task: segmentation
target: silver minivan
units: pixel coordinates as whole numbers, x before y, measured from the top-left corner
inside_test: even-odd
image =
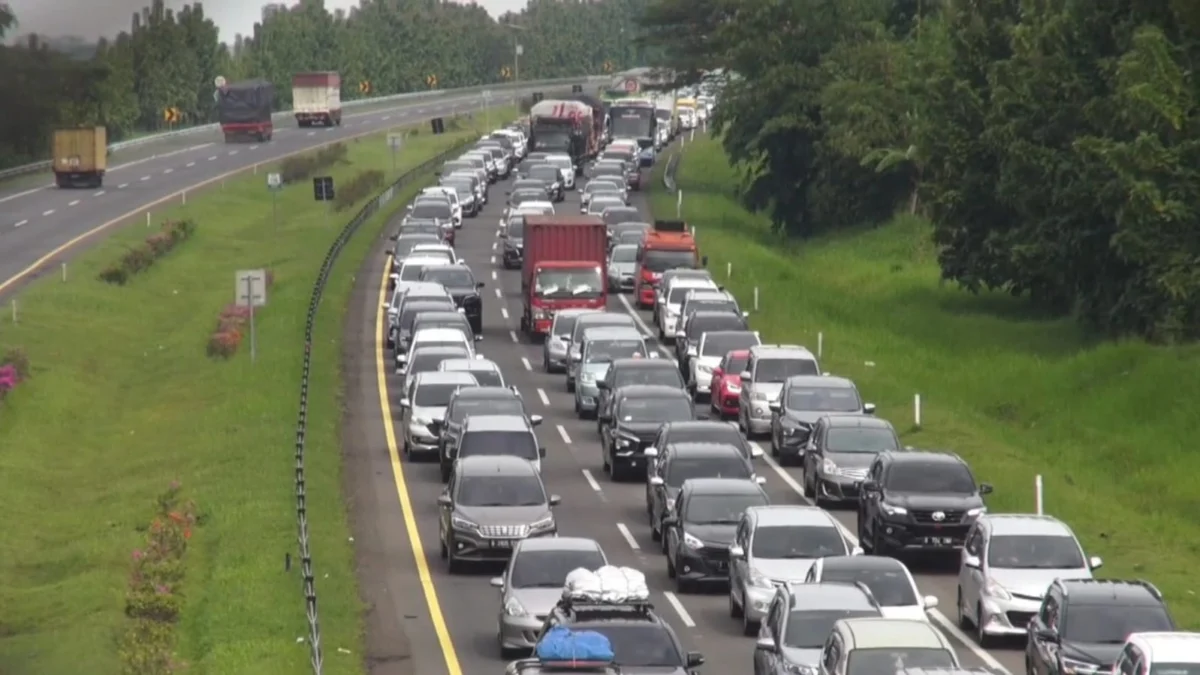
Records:
[[[627,326],[636,328],[636,323],[632,316],[623,313],[611,312],[597,312],[579,316],[576,320],[567,345],[567,357],[565,365],[567,391],[573,393],[575,386],[575,366],[581,358],[581,345],[584,332],[587,328],[602,326]]]

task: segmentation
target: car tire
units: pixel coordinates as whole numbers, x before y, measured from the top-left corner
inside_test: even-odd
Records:
[[[971,621],[967,617],[964,606],[961,585],[956,590],[956,599],[957,621],[959,628],[965,632],[966,631],[972,628]]]
[[[731,584],[728,601],[729,603],[729,613],[731,618],[739,619],[744,616],[744,605],[740,605],[735,602],[734,595],[735,593],[733,585]]]
[[[440,475],[442,483],[448,483],[451,475],[451,467],[444,463],[440,463]]]
[[[976,641],[980,647],[985,649],[992,645],[993,641],[991,636],[987,635],[984,628],[986,624],[983,618],[982,606],[976,606],[977,617],[975,624],[976,628],[975,633]]]
[[[668,578],[672,579],[676,579],[676,570],[674,564],[673,557],[668,553],[666,557],[667,572]]]
[[[751,637],[756,636],[759,631],[759,622],[750,621],[743,610],[742,617],[742,632],[744,636]]]

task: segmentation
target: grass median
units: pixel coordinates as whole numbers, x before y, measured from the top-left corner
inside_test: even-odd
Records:
[[[815,351],[822,334],[824,369],[855,379],[862,391],[915,447],[956,451],[970,463],[979,480],[997,485],[989,504],[994,512],[1033,512],[1035,475],[1044,476],[1045,511],[1072,525],[1090,554],[1106,559],[1100,576],[1147,579],[1162,589],[1178,621],[1191,629],[1200,628],[1200,605],[1194,571],[1200,555],[1200,455],[1193,449],[1200,425],[1193,403],[1200,400],[1200,347],[1152,347],[1136,341],[1101,342],[1088,338],[1070,318],[1049,319],[1032,314],[1023,301],[993,292],[976,296],[941,282],[929,223],[904,215],[880,227],[859,229],[799,243],[774,235],[766,218],[742,209],[735,194],[740,178],[714,139],[698,140],[683,147],[677,181],[683,196],[683,215],[695,229],[714,275],[750,307],[756,286],[761,309],[751,319],[766,341],[804,344]],[[653,179],[652,210],[660,217],[675,217],[676,195],[665,193],[660,166]],[[914,427],[914,394],[921,394],[921,428]]]
[[[306,625],[297,563],[285,571],[285,555],[296,551],[292,458],[305,314],[316,273],[332,240],[358,207],[330,215],[314,201],[310,182],[280,191],[275,220],[262,166],[153,215],[154,223],[188,217],[198,224],[195,235],[124,287],[101,283],[96,274],[150,234],[144,225],[130,225],[71,263],[67,282],[52,274],[20,293],[18,323],[6,312],[0,319],[0,349],[17,346],[27,351],[34,373],[0,404],[0,509],[6,514],[0,570],[0,672],[76,674],[82,663],[100,675],[121,672],[117,641],[126,621],[122,612],[133,550],[140,545],[157,496],[175,479],[199,506],[200,522],[187,553],[178,652],[191,673],[293,675],[307,670]],[[309,519],[317,577],[326,674],[362,672],[362,622],[340,477],[340,344],[353,275],[389,216],[406,202],[399,196],[366,224],[342,255],[324,299],[313,348],[307,463]],[[258,360],[251,364],[248,343],[229,361],[209,359],[204,349],[222,308],[232,301],[234,271],[263,266],[275,275],[267,305],[257,317]],[[383,170],[390,178],[485,130],[481,115],[460,130],[433,137],[425,125],[406,141],[395,170],[382,133],[348,141],[347,162],[329,172],[339,184],[368,169]],[[512,108],[492,111],[492,123],[515,116]]]

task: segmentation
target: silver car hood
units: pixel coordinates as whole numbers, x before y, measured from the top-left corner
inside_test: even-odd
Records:
[[[752,562],[752,567],[755,572],[774,581],[787,582],[803,582],[813,564],[814,559],[769,559],[755,558]]]
[[[723,357],[719,356],[699,356],[693,358],[692,363],[698,366],[706,366],[711,369],[716,367],[721,361]]]
[[[821,648],[808,649],[794,648],[785,646],[783,649],[785,658],[787,662],[815,669],[819,666],[819,663],[822,652]]]
[[[436,421],[440,421],[444,419],[446,411],[446,406],[413,406],[411,410],[413,419],[424,419]]]
[[[1010,592],[1030,598],[1042,598],[1053,581],[1058,578],[1072,579],[1077,578],[1088,578],[1092,576],[1090,570],[1083,568],[1049,569],[1007,569],[990,567],[987,571],[990,578]]]
[[[782,389],[782,383],[766,382],[755,382],[751,384],[752,390],[755,394],[765,394],[769,400],[774,400],[778,397]]]
[[[517,588],[511,590],[510,596],[516,599],[529,614],[538,615],[547,615],[561,599],[563,594],[561,588]]]
[[[610,271],[622,276],[632,276],[636,269],[636,263],[628,263],[621,262],[609,264]]]

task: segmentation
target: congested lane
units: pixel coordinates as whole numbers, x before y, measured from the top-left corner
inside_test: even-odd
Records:
[[[614,564],[636,567],[646,573],[656,607],[677,631],[686,648],[704,652],[707,672],[745,672],[750,669],[754,640],[742,636],[739,622],[730,617],[725,588],[699,594],[676,595],[657,543],[651,540],[645,507],[645,486],[641,483],[613,483],[604,475],[595,422],[577,419],[562,375],[541,372],[542,346],[530,344],[516,332],[521,312],[519,273],[500,268],[498,228],[506,187],[501,183],[493,187],[491,202],[477,218],[469,219],[458,235],[457,250],[485,284],[484,338],[479,351],[500,365],[510,383],[518,387],[533,413],[545,416],[537,435],[547,450],[542,472],[550,492],[564,498],[556,513],[560,534],[595,538]],[[501,570],[497,567],[483,568],[464,575],[449,575],[439,555],[437,498],[443,489],[436,464],[401,463],[393,447],[393,469],[402,472],[403,489],[407,492],[425,566],[446,624],[443,646],[453,645],[446,661],[466,673],[491,672],[501,664],[496,639],[498,592],[487,583]],[[767,478],[765,488],[774,504],[805,503],[799,492],[800,474],[765,457],[759,461],[759,474]],[[919,561],[911,562],[922,592],[937,595],[943,613],[954,616],[955,576]],[[1005,649],[990,655],[958,636],[955,642],[964,664],[1014,672],[1021,670],[1020,652]],[[392,420],[399,420],[397,378],[384,371],[392,409],[382,413]],[[376,280],[375,308],[382,302],[384,260],[380,259],[372,267]],[[649,315],[635,312],[623,298],[613,297],[609,310],[634,313],[649,325]],[[578,213],[578,195],[569,193],[565,202],[555,206],[560,213]],[[854,534],[854,513],[838,511],[838,519]],[[646,214],[644,198],[634,192],[634,204]]]

